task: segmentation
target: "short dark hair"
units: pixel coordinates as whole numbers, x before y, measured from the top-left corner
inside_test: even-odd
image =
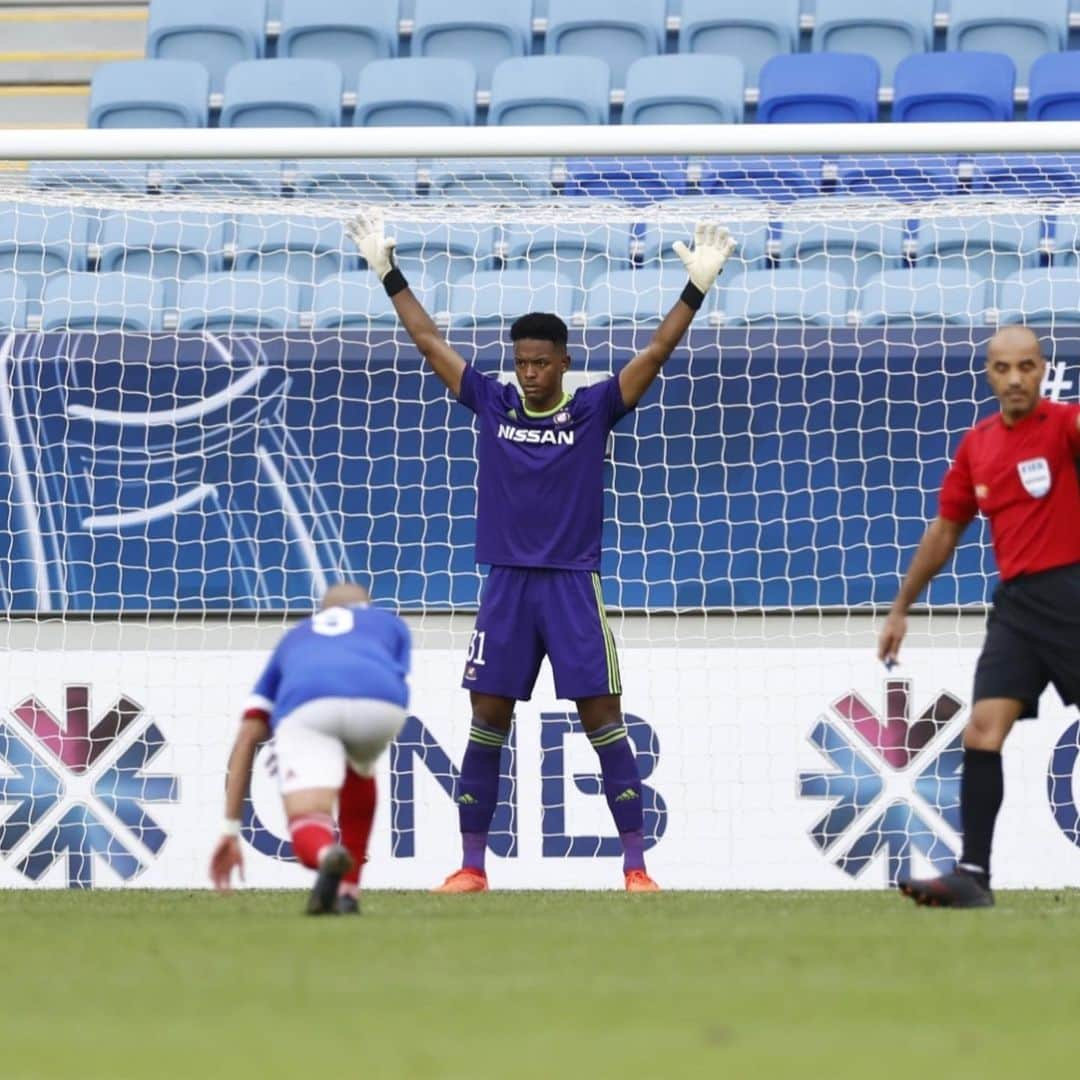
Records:
[[[513,342],[523,339],[549,341],[562,348],[566,347],[568,340],[568,329],[566,324],[556,313],[532,312],[519,317],[510,327],[510,337]]]

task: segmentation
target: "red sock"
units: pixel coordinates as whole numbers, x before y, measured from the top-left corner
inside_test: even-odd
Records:
[[[302,864],[311,869],[318,869],[320,856],[325,848],[335,843],[335,825],[332,817],[324,814],[306,814],[289,819],[289,826],[295,855]]]
[[[342,842],[353,858],[354,866],[343,878],[343,885],[350,884],[355,885],[359,882],[362,865],[365,861],[376,805],[376,785],[374,777],[362,777],[348,766],[339,801],[339,818]]]

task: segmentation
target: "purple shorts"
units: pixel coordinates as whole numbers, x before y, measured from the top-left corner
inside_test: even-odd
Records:
[[[471,691],[529,701],[545,654],[551,663],[557,697],[570,700],[622,693],[615,643],[604,612],[599,575],[589,571],[495,566],[491,569],[482,591],[481,604],[469,645],[462,686]]]

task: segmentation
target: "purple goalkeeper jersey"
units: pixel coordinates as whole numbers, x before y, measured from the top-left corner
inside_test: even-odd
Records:
[[[470,366],[464,371],[458,400],[476,414],[478,421],[478,494],[476,562],[505,566],[595,571],[600,565],[603,514],[604,460],[607,437],[615,423],[630,411],[623,402],[617,376],[580,389],[553,410],[536,416],[526,412],[518,389],[481,374]]]

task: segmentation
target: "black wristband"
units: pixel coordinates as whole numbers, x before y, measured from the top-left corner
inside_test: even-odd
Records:
[[[399,268],[393,267],[385,276],[382,280],[386,293],[390,298],[408,287],[408,283],[405,277]]]
[[[704,302],[705,294],[692,283],[692,281],[688,281],[681,294],[680,299],[695,311],[699,310]]]

